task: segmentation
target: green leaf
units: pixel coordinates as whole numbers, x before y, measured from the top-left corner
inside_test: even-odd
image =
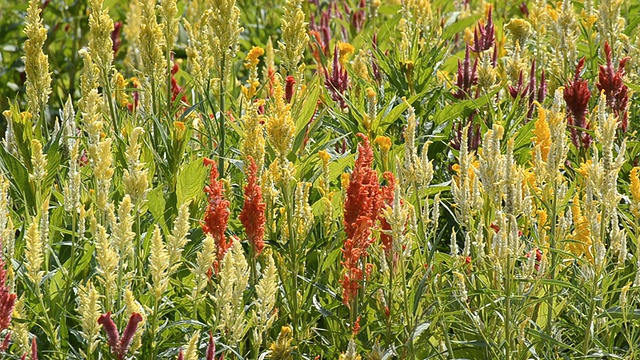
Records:
[[[433,120],[435,124],[441,124],[447,121],[456,119],[464,115],[468,115],[473,111],[478,109],[490,102],[500,89],[498,88],[480,98],[474,99],[463,100],[446,106],[437,112]]]
[[[181,168],[178,174],[177,185],[176,189],[177,201],[178,206],[189,200],[192,200],[202,194],[202,190],[205,184],[205,181],[208,170],[204,165],[202,159],[199,158],[194,160]]]
[[[35,196],[34,191],[29,180],[29,176],[28,171],[21,161],[20,161],[11,154],[7,152],[4,146],[0,146],[0,155],[3,165],[10,175],[10,180],[15,189],[19,192],[18,198],[24,198],[26,201],[26,205],[30,208],[35,208]]]
[[[166,204],[164,197],[164,189],[160,186],[152,190],[147,193],[147,205],[149,210],[153,216],[156,221],[164,228],[166,228],[166,224],[165,220],[164,215]]]

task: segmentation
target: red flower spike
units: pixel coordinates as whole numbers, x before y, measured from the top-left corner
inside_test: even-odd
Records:
[[[11,332],[7,332],[1,346],[0,347],[0,351],[6,351],[8,348],[10,344],[11,334]]]
[[[358,335],[359,332],[361,328],[360,324],[361,316],[358,316],[355,322],[352,327],[352,333],[354,336]]]
[[[121,37],[121,33],[123,25],[121,22],[116,22],[114,25],[114,30],[111,32],[112,48],[114,55],[115,56],[118,51],[120,47],[122,42]]]
[[[588,110],[588,105],[591,94],[589,90],[587,80],[581,79],[580,74],[584,66],[585,58],[583,57],[577,64],[574,78],[565,86],[563,96],[567,106],[568,116],[568,124],[573,126],[570,128],[572,142],[577,148],[582,147],[587,148],[590,146],[592,139],[590,135],[582,130],[589,129],[590,125],[586,121],[586,117]]]
[[[205,166],[211,166],[209,181],[209,185],[205,186],[204,190],[208,198],[208,202],[202,224],[203,232],[210,235],[214,238],[217,248],[217,260],[221,261],[228,250],[232,245],[232,241],[227,241],[225,234],[230,213],[229,207],[230,202],[223,197],[224,188],[222,181],[218,180],[218,173],[215,161],[205,158],[203,160]]]
[[[344,99],[344,95],[349,87],[349,80],[347,70],[342,65],[339,60],[339,50],[337,44],[334,49],[334,53],[332,65],[332,71],[330,75],[326,67],[324,67],[325,81],[325,85],[329,92],[333,100],[339,103],[341,108],[347,108],[348,105]]]
[[[547,89],[546,74],[544,69],[543,69],[541,74],[541,78],[540,83],[537,94],[537,101],[542,104],[545,98],[547,93]]]
[[[188,103],[186,95],[183,91],[182,87],[178,85],[177,78],[176,80],[175,75],[179,70],[179,66],[177,62],[174,62],[174,64],[171,70],[171,82],[172,98],[172,102],[176,100],[177,97],[181,94],[182,94],[180,100],[185,103]]]
[[[213,336],[211,332],[209,334],[209,341],[206,352],[206,360],[214,360],[216,348]]]
[[[264,236],[265,228],[264,226],[266,221],[265,212],[266,205],[263,201],[261,188],[258,183],[257,172],[257,166],[253,158],[249,157],[248,159],[250,163],[247,174],[247,184],[244,189],[244,204],[241,212],[239,218],[245,229],[248,240],[252,247],[256,257],[261,253],[264,247]]]
[[[32,338],[31,349],[31,356],[30,360],[38,360],[38,351],[36,339],[35,337]]]
[[[488,50],[494,45],[495,39],[495,29],[494,24],[492,20],[492,8],[490,7],[487,19],[487,23],[483,26],[478,25],[474,33],[474,42],[473,46],[471,50],[476,53]]]
[[[116,355],[117,359],[120,360],[124,359],[128,351],[134,335],[140,322],[142,321],[142,316],[138,313],[133,313],[130,318],[121,337],[120,337],[115,323],[111,318],[111,312],[107,312],[106,314],[99,316],[98,323],[103,326],[107,335],[107,342],[111,349],[111,352]]]
[[[182,348],[181,348],[178,355],[177,360],[184,360],[184,356]]]
[[[290,104],[294,94],[294,86],[296,82],[293,76],[287,76],[286,78],[285,93],[285,101]]]
[[[111,352],[116,354],[118,353],[119,335],[116,325],[111,318],[111,312],[107,312],[106,314],[100,316],[97,321],[104,329],[106,333],[107,337],[107,343],[111,349]]]
[[[13,311],[15,304],[17,296],[15,293],[10,293],[10,289],[6,285],[6,265],[4,259],[0,256],[0,331],[8,329],[11,323]],[[2,253],[2,243],[0,240],[0,254]]]
[[[465,53],[465,58],[463,62],[458,61],[458,68],[456,81],[456,85],[458,88],[457,92],[452,95],[458,99],[463,99],[467,98],[471,96],[471,87],[476,84],[478,80],[477,71],[478,60],[476,58],[472,66],[471,64],[470,55],[470,47],[467,43]]]
[[[607,106],[611,108],[620,121],[620,129],[625,133],[628,126],[628,88],[624,83],[623,79],[625,72],[624,68],[630,57],[625,57],[619,61],[618,69],[614,69],[612,61],[612,51],[607,41],[605,42],[604,49],[606,60],[606,65],[599,65],[598,81],[596,84],[597,88],[605,93]]]
[[[143,320],[141,314],[137,313],[133,313],[130,318],[120,339],[119,346],[119,359],[124,359],[128,351],[138,326],[141,321]]]

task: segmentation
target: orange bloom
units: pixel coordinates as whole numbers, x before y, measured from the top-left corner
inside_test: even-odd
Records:
[[[239,217],[245,229],[249,241],[254,251],[256,257],[261,253],[264,247],[264,225],[266,221],[264,212],[267,205],[263,202],[261,186],[258,184],[257,173],[257,166],[253,158],[249,155],[248,159],[250,164],[248,169],[247,178],[248,182],[244,189],[244,205]]]
[[[364,141],[358,145],[358,157],[347,187],[344,216],[344,222],[347,239],[342,247],[343,257],[342,265],[347,269],[341,282],[343,289],[343,303],[349,306],[351,302],[357,295],[359,284],[364,278],[364,270],[367,264],[364,259],[367,255],[367,250],[373,241],[371,229],[378,219],[383,200],[377,174],[372,168],[373,158],[373,151],[368,138],[362,134],[358,134]]]
[[[223,194],[224,190],[223,184],[218,178],[218,173],[215,161],[205,158],[204,161],[205,166],[211,166],[209,182],[209,185],[205,186],[204,190],[208,197],[208,201],[202,225],[203,232],[210,235],[215,239],[217,250],[217,258],[220,262],[227,251],[232,245],[232,241],[227,241],[225,234],[230,213],[229,207],[230,203],[225,199]]]

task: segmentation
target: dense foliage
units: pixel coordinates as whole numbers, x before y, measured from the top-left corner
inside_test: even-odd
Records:
[[[619,0],[563,1],[332,0],[58,0],[0,1],[0,104],[4,117],[0,169],[0,357],[11,359],[379,359],[472,358],[476,359],[639,358],[640,343],[640,219],[640,148],[636,136],[639,126],[640,2]]]

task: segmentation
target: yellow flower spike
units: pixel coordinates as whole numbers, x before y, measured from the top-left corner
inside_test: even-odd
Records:
[[[547,221],[548,216],[546,210],[542,209],[541,210],[537,210],[538,220],[538,225],[541,227],[545,225]]]
[[[43,24],[41,13],[40,0],[30,0],[26,18],[24,31],[26,35],[27,39],[24,43],[24,70],[26,74],[26,95],[29,109],[38,117],[42,108],[47,104],[51,90],[51,75],[49,68],[48,56],[43,51],[44,44],[47,39],[47,31]]]
[[[283,326],[278,337],[276,341],[270,345],[269,349],[271,353],[269,357],[270,359],[279,360],[289,360],[294,358],[292,354],[296,347],[291,345],[293,339],[292,330],[290,326]]]
[[[532,33],[532,29],[531,24],[527,21],[523,19],[516,18],[511,20],[506,26],[505,24],[505,29],[509,31],[514,38],[514,43],[517,42],[522,46],[526,40]]]
[[[327,151],[323,150],[322,150],[318,152],[318,154],[323,163],[324,164],[326,165],[330,159],[330,156]]]
[[[633,201],[632,208],[633,213],[637,216],[640,215],[640,177],[639,170],[640,172],[640,167],[634,167],[630,173],[630,182],[629,189],[632,196]]]
[[[338,44],[339,56],[339,62],[343,65],[345,65],[346,60],[348,56],[349,56],[355,52],[355,48],[350,44],[345,42],[339,42]]]
[[[474,33],[472,28],[468,27],[464,29],[464,35],[463,39],[465,43],[467,43],[471,46],[473,43],[474,37]]]
[[[259,57],[263,56],[265,52],[266,51],[262,48],[257,46],[254,46],[248,53],[246,57],[245,56],[245,61],[244,66],[247,68],[251,68],[256,67],[259,63]]]
[[[540,151],[541,156],[543,161],[547,162],[547,160],[551,145],[550,130],[549,125],[546,120],[546,110],[538,103],[535,104],[538,106],[538,120],[535,122],[533,131],[532,132],[534,136],[533,141],[535,145]]]
[[[379,136],[375,138],[374,143],[378,145],[383,153],[385,153],[389,151],[391,147],[392,143],[390,138],[386,136]]]
[[[348,173],[344,173],[342,174],[341,175],[341,183],[342,189],[346,190],[348,188],[350,180],[350,174]]]
[[[23,124],[26,124],[30,122],[33,116],[31,112],[27,111],[25,111],[21,113],[20,121],[21,120]]]

